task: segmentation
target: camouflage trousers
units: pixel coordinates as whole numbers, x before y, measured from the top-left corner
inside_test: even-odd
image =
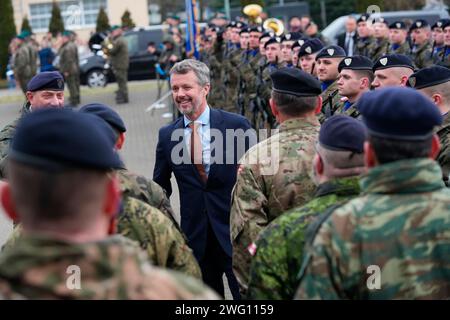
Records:
[[[128,89],[127,85],[128,77],[128,70],[126,69],[113,69],[114,73],[118,86],[117,99],[115,100],[128,100]]]
[[[76,74],[67,76],[65,79],[69,92],[70,96],[69,101],[71,105],[72,106],[76,106],[81,103],[80,102],[80,78],[78,73]]]

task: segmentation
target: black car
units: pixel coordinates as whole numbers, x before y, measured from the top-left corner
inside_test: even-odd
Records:
[[[151,26],[144,28],[136,28],[124,33],[124,37],[128,43],[129,55],[129,64],[128,79],[133,80],[154,79],[156,76],[155,71],[155,67],[158,57],[147,52],[147,43],[152,42],[157,44],[161,43],[163,36],[163,30],[167,26]],[[115,81],[111,68],[102,51],[100,44],[107,34],[97,33],[92,36],[89,43],[92,53],[85,57],[81,57],[80,62],[80,80],[81,84],[86,84],[90,87],[103,87],[109,82]]]

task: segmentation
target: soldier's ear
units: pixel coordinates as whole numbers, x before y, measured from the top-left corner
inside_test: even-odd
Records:
[[[103,210],[105,214],[112,218],[118,213],[120,208],[121,194],[120,184],[118,179],[115,174],[111,175],[107,182],[104,202],[103,206]]]
[[[272,113],[276,118],[279,114],[279,112],[272,98],[269,99],[269,104],[271,108]]]
[[[371,168],[376,166],[377,164],[377,160],[376,155],[372,146],[370,142],[369,141],[365,141],[364,146],[364,153],[365,167],[367,168]]]
[[[435,133],[432,138],[432,142],[431,149],[429,156],[430,158],[434,160],[438,155],[440,151],[441,147],[440,141],[438,136]]]
[[[314,169],[317,176],[322,176],[324,171],[324,164],[322,159],[319,153],[316,152],[316,153],[313,160]]]
[[[0,200],[4,210],[7,215],[11,220],[15,222],[19,222],[19,220],[15,206],[12,199],[11,190],[9,183],[5,182],[0,182]]]
[[[315,109],[315,115],[320,114],[322,107],[322,98],[323,97],[319,96],[318,95]]]
[[[125,141],[125,133],[123,132],[122,131],[119,135],[115,146],[117,150],[121,150]]]
[[[407,83],[409,78],[408,76],[402,76],[401,79],[400,86],[406,86]]]

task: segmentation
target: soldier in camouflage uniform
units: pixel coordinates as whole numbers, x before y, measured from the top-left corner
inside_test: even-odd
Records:
[[[38,61],[39,55],[38,53],[39,49],[39,44],[34,40],[33,35],[30,31],[26,30],[22,33],[25,37],[25,43],[28,49],[31,73],[32,77],[37,74],[38,68],[37,63],[38,65]]]
[[[433,65],[432,54],[432,50],[430,42],[430,27],[427,21],[422,19],[419,19],[414,22],[410,28],[411,37],[412,39],[413,45],[411,49],[411,58],[418,69],[419,69]]]
[[[345,50],[338,46],[334,45],[332,46],[328,46],[322,49],[316,56],[316,66],[318,74],[318,78],[321,82],[322,92],[321,96],[322,98],[322,105],[321,112],[319,115],[319,121],[322,123],[336,112],[342,105],[341,97],[338,92],[337,80],[339,75],[338,68],[339,63],[346,57]]]
[[[366,93],[360,100],[359,108],[369,132],[369,136],[365,146],[365,163],[370,172],[360,181],[362,195],[337,208],[332,208],[313,224],[308,231],[302,268],[299,274],[300,282],[296,298],[307,299],[449,299],[450,277],[447,271],[450,267],[447,249],[450,245],[450,192],[443,183],[441,169],[434,159],[439,151],[438,137],[433,133],[434,127],[442,123],[442,117],[436,106],[427,97],[409,88],[391,87]]]
[[[64,31],[62,37],[62,45],[59,50],[58,54],[60,58],[59,63],[59,70],[63,75],[67,84],[69,91],[70,96],[69,101],[72,107],[77,106],[80,102],[80,74],[79,66],[78,49],[75,43],[71,39],[72,34],[68,31]]]
[[[32,69],[30,56],[30,52],[29,48],[26,43],[23,34],[19,34],[16,39],[18,46],[13,59],[14,63],[13,69],[15,77],[21,88],[24,94],[26,93],[27,85],[28,83],[34,75]]]
[[[317,78],[316,55],[322,50],[324,46],[322,42],[318,39],[309,39],[311,40],[306,40],[299,50],[298,57],[300,61],[300,66],[302,70],[312,75]]]
[[[436,132],[439,138],[441,146],[441,149],[436,159],[441,167],[443,175],[443,180],[448,187],[450,184],[449,180],[450,168],[450,94],[450,70],[441,66],[434,66],[422,69],[411,75],[408,81],[408,86],[420,91],[430,98],[437,106],[443,117],[443,121],[442,125],[438,127]]]
[[[249,274],[252,246],[258,235],[269,223],[285,211],[293,207],[301,205],[310,200],[314,191],[314,184],[312,176],[312,161],[314,154],[314,146],[319,130],[319,123],[316,116],[321,104],[320,93],[320,83],[310,75],[295,68],[283,68],[271,74],[273,84],[271,108],[280,124],[279,132],[264,140],[250,149],[241,160],[236,183],[233,190],[230,217],[230,226],[233,251],[233,270],[239,283],[241,292],[245,295],[249,278]],[[293,100],[290,104],[282,105],[278,101],[288,98]]]
[[[123,31],[119,26],[116,25],[111,28],[111,43],[107,47],[107,52],[109,56],[111,64],[112,69],[118,85],[118,89],[116,97],[116,103],[120,104],[129,102],[127,82],[128,80],[129,56],[128,51],[128,43],[122,35]]]
[[[301,34],[297,32],[292,32],[294,33],[289,33],[282,36],[281,39],[281,55],[282,63],[283,67],[295,67],[293,63],[292,48],[295,42],[301,39]]]
[[[384,18],[380,17],[380,18],[376,19],[373,25],[374,35],[374,40],[370,49],[370,54],[369,58],[370,58],[374,61],[388,52],[389,48],[389,28],[387,22]]]
[[[9,216],[22,222],[24,237],[0,255],[0,297],[7,299],[51,299],[178,299],[211,298],[217,297],[197,281],[186,276],[186,283],[177,275],[152,267],[137,245],[121,237],[109,236],[113,231],[120,195],[115,177],[110,170],[120,168],[122,164],[110,141],[103,131],[97,129],[100,120],[88,115],[67,110],[46,109],[29,115],[22,120],[14,140],[8,168],[10,183],[2,186],[3,200],[17,205],[7,207]],[[50,140],[55,143],[44,149],[35,147],[44,145]],[[45,200],[40,196],[43,192],[46,196]],[[55,140],[55,135],[64,138]],[[39,130],[39,135],[33,134]]]
[[[374,78],[372,69],[373,65],[372,61],[368,58],[363,56],[355,55],[351,57],[348,57],[341,61],[338,67],[339,77],[337,82],[338,86],[339,95],[348,99],[336,110],[335,114],[344,114],[356,118],[361,118],[357,106],[358,99],[366,92],[370,90],[370,86]]]
[[[445,67],[450,68],[450,21],[448,21],[443,24],[444,36],[444,47],[435,57],[435,58],[434,62]]]
[[[305,43],[306,39],[298,39],[300,40],[296,40],[292,46],[292,61],[293,67],[295,67],[301,69],[300,64],[299,53],[301,46]]]
[[[370,15],[364,13],[357,21],[357,27],[358,39],[355,48],[354,54],[359,55],[370,57],[370,52],[373,45],[374,39],[371,35],[371,30],[368,21]]]
[[[376,90],[388,86],[406,86],[408,81],[409,76],[414,72],[414,66],[412,60],[408,56],[399,54],[391,54],[380,57],[381,58],[374,62],[373,70],[374,72],[374,79],[371,85]]]
[[[407,29],[405,23],[401,21],[396,21],[389,26],[389,46],[386,54],[397,54],[410,55],[411,49],[407,40]]]
[[[49,107],[62,108],[64,105],[64,80],[59,72],[42,72],[31,79],[27,86],[26,91],[27,102],[22,106],[21,114],[24,115],[34,110]],[[0,178],[5,178],[5,173],[4,171],[9,148],[19,120],[20,118],[5,126],[0,132]]]
[[[432,34],[432,51],[433,63],[436,63],[437,56],[444,48],[445,44],[444,37],[445,39],[443,27],[449,20],[450,19],[441,19],[437,21],[431,26]]]
[[[319,142],[314,160],[314,168],[317,186],[314,199],[303,206],[287,211],[270,223],[268,227],[261,233],[256,244],[256,252],[252,259],[248,294],[247,298],[260,300],[265,299],[273,300],[278,299],[289,300],[293,298],[298,285],[297,275],[302,263],[304,242],[307,227],[312,221],[328,208],[337,203],[343,203],[359,194],[358,175],[364,171],[363,147],[365,138],[365,128],[362,123],[346,116],[336,115],[324,123],[319,134]]]

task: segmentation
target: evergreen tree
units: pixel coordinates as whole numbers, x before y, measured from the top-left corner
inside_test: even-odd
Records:
[[[108,31],[110,28],[109,19],[103,7],[101,7],[98,14],[97,18],[96,27],[96,32],[101,32]]]
[[[32,29],[27,16],[26,15],[23,19],[21,28],[21,32],[26,31],[30,31],[28,32],[32,33]]]
[[[131,14],[128,9],[124,12],[124,13],[121,18],[122,26],[123,28],[128,29],[134,28],[136,26],[131,17]]]
[[[10,42],[16,34],[16,27],[14,21],[14,14],[11,0],[2,0],[0,3],[0,66],[0,78],[6,78],[6,66],[8,62],[9,53],[8,51]]]
[[[64,22],[62,18],[60,9],[56,1],[53,1],[52,9],[51,13],[51,17],[49,25],[49,32],[51,32],[54,37],[56,37],[58,33],[65,31]]]

